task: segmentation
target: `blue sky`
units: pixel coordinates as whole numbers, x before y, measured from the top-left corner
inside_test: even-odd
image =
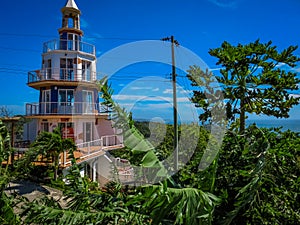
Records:
[[[178,0],[96,0],[75,0],[82,13],[81,27],[84,32],[85,41],[96,45],[98,58],[102,56],[113,49],[125,44],[147,40],[158,40],[167,36],[174,35],[182,47],[188,49],[200,57],[210,69],[217,69],[216,59],[208,54],[209,49],[219,47],[224,40],[234,44],[240,43],[246,44],[259,38],[263,43],[272,40],[279,50],[292,45],[300,45],[300,16],[299,12],[300,0],[289,0],[285,1],[275,0],[255,0],[251,1],[243,0],[190,0],[186,1]],[[0,40],[0,71],[1,93],[0,106],[5,105],[16,114],[24,114],[25,102],[36,102],[38,98],[38,92],[26,86],[28,71],[39,69],[41,64],[42,43],[58,37],[58,29],[61,25],[61,14],[60,9],[65,5],[65,0],[16,0],[2,2],[0,10],[1,23]],[[171,66],[155,62],[133,64],[123,68],[111,77],[112,85],[116,93],[121,93],[118,99],[121,104],[134,110],[135,117],[141,119],[161,117],[166,121],[173,116],[170,112],[171,102],[171,85],[169,81]],[[178,82],[179,104],[182,109],[181,115],[183,120],[195,116],[192,108],[186,115],[187,99],[190,95],[190,89],[182,71],[178,71],[179,75]],[[186,56],[179,46],[176,59],[177,64],[185,64]],[[298,106],[291,111],[291,119],[300,118],[300,107]],[[300,56],[300,48],[295,53]],[[166,51],[168,51],[168,44],[166,44]],[[127,102],[132,98],[134,102]],[[112,60],[118,61],[117,57]]]

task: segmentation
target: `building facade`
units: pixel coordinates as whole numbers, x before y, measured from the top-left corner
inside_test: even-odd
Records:
[[[62,27],[58,29],[59,39],[48,41],[43,44],[42,62],[41,68],[28,73],[28,86],[39,91],[39,98],[38,103],[26,103],[26,116],[31,121],[24,127],[24,139],[34,141],[39,133],[45,131],[51,132],[54,128],[59,127],[64,138],[72,138],[78,146],[84,147],[88,145],[91,146],[113,146],[121,143],[120,137],[116,136],[116,131],[113,127],[109,118],[108,110],[101,105],[99,100],[99,90],[96,82],[97,78],[96,65],[96,54],[95,46],[82,41],[83,32],[80,28],[80,18],[81,12],[78,8],[74,0],[68,0],[65,5],[61,10],[62,14]]]

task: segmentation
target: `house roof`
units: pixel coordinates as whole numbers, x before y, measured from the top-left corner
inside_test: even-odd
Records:
[[[74,0],[67,0],[65,7],[71,8],[75,8],[75,9],[79,10],[77,5],[76,4]]]

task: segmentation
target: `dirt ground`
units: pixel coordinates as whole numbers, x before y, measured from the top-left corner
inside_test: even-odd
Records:
[[[52,197],[56,200],[58,200],[62,201],[62,199],[61,199],[63,195],[62,191],[43,185],[38,184],[30,181],[24,180],[20,180],[16,181],[10,182],[5,192],[9,195],[11,195],[15,193],[21,196],[26,198],[30,201],[32,201],[35,199],[41,198],[48,195],[48,196]]]

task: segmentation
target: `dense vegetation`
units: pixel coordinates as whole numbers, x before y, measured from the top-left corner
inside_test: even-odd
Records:
[[[207,143],[209,132],[202,127],[199,127],[201,133],[198,146],[191,160],[174,178],[179,186],[184,187],[191,187],[212,193],[221,199],[214,212],[213,216],[214,220],[213,224],[299,224],[300,218],[300,152],[300,134],[290,131],[283,132],[280,128],[268,129],[259,129],[255,125],[251,125],[245,131],[243,136],[233,131],[228,132],[224,139],[222,147],[217,158],[211,166],[205,171],[199,171],[198,167]],[[164,141],[156,149],[159,155],[168,155],[165,149],[172,149],[172,126],[168,125],[168,131]],[[137,126],[141,128],[145,135],[149,134],[148,125],[146,122],[136,122]],[[116,153],[119,156],[130,157],[134,162],[134,156],[127,155],[128,151],[123,150]]]
[[[125,186],[115,182],[109,183],[105,188],[101,188],[86,177],[80,177],[81,166],[77,165],[73,153],[74,147],[73,143],[61,139],[57,131],[52,134],[48,133],[42,133],[27,154],[11,168],[7,163],[12,152],[9,132],[5,125],[0,121],[0,164],[4,163],[0,169],[0,224],[135,224],[186,224],[190,225],[211,224],[300,224],[300,134],[292,131],[283,131],[279,128],[268,129],[256,127],[254,124],[244,128],[237,120],[229,126],[218,153],[208,168],[202,169],[199,165],[203,156],[207,150],[208,142],[211,138],[210,126],[200,126],[196,124],[183,124],[179,125],[180,157],[191,157],[186,164],[178,173],[168,176],[167,170],[174,166],[170,160],[166,163],[160,163],[168,158],[173,150],[173,129],[171,125],[151,124],[151,130],[147,122],[136,122],[132,120],[131,114],[120,108],[112,99],[112,91],[107,82],[98,82],[106,105],[114,111],[112,118],[116,120],[116,125],[124,130],[125,144],[125,149],[112,152],[116,156],[127,158],[134,165],[157,172],[156,177],[151,177],[152,181],[159,177],[166,177],[166,179],[153,185],[145,185],[137,187]],[[31,163],[37,157],[37,153],[57,159],[58,154],[63,149],[69,150],[72,166],[69,173],[65,178],[68,182],[62,182],[61,174],[57,182],[64,193],[64,199],[58,199],[48,196],[31,202],[27,199],[16,195],[9,195],[5,192],[11,179],[31,178],[32,171],[37,171],[37,167]],[[199,100],[198,105],[204,104],[208,112],[210,108],[205,102],[202,95],[194,98]],[[53,166],[53,179],[57,174],[57,162]],[[233,55],[236,48],[224,44],[223,48],[230,47]],[[247,108],[230,112],[240,114]],[[295,105],[295,99],[289,100],[289,106]],[[286,53],[290,58],[293,47]],[[209,118],[209,113],[200,118]],[[277,71],[277,75],[287,75]],[[278,96],[278,101],[286,101]],[[192,140],[198,142],[194,146]],[[295,58],[291,57],[291,64]],[[240,46],[238,51],[244,48]],[[286,116],[286,110],[282,116]]]

